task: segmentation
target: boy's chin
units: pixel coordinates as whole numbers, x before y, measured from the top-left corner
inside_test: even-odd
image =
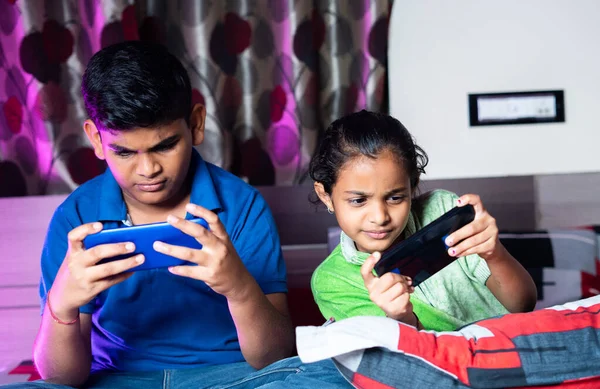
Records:
[[[149,192],[137,191],[134,196],[137,201],[142,204],[149,205],[160,205],[169,202],[172,196],[166,189],[161,191],[153,192]]]

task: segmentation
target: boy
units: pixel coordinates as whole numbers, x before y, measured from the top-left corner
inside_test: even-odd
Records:
[[[266,203],[257,191],[236,177],[204,161],[192,147],[203,142],[205,110],[201,105],[191,106],[191,88],[188,76],[181,63],[162,46],[143,42],[126,42],[105,48],[92,57],[83,77],[82,91],[89,119],[84,122],[84,129],[97,157],[107,162],[107,171],[74,191],[56,211],[50,224],[42,256],[40,294],[42,301],[42,322],[34,347],[35,363],[44,381],[32,384],[36,387],[80,386],[91,387],[215,387],[222,385],[253,388],[269,382],[280,381],[300,371],[298,358],[283,360],[261,371],[255,371],[294,353],[294,336],[286,301],[286,275],[276,227]],[[165,221],[195,238],[204,246],[201,250],[172,246],[158,240],[153,246],[156,250],[200,265],[127,272],[145,261],[142,255],[109,263],[97,264],[104,258],[130,253],[135,249],[130,241],[105,245],[86,250],[82,242],[85,237],[100,230]],[[333,382],[345,382],[329,362],[321,367],[313,366],[312,371],[322,376],[331,374]],[[185,219],[203,217],[209,224],[208,230]]]

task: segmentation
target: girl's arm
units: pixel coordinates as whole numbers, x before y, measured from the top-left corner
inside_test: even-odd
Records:
[[[456,201],[459,207],[468,204],[473,205],[476,213],[475,218],[472,222],[450,235],[446,240],[446,244],[450,247],[448,251],[449,255],[456,257],[477,254],[486,261],[491,273],[486,285],[501,303],[511,312],[523,312],[533,310],[537,299],[537,290],[532,278],[519,262],[509,253],[499,240],[496,222],[483,206],[478,195],[469,194],[461,197]]]
[[[526,312],[534,309],[537,298],[537,289],[530,275],[523,267],[506,249],[500,242],[497,252],[496,257],[491,257],[485,258],[491,273],[486,285],[499,301],[511,312]]]

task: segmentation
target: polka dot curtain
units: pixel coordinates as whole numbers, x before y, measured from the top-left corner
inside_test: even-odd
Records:
[[[193,88],[193,101],[205,104],[208,113],[206,140],[198,149],[206,159],[242,177],[253,185],[295,185],[305,183],[308,162],[321,133],[331,121],[343,114],[362,109],[386,110],[386,64],[388,17],[391,5],[389,0],[316,1],[308,0],[164,0],[160,1],[90,0],[0,0],[0,197],[67,193],[104,170],[105,165],[96,159],[82,130],[85,113],[79,90],[81,76],[92,54],[102,48],[124,40],[149,40],[163,43],[183,62],[191,77]]]

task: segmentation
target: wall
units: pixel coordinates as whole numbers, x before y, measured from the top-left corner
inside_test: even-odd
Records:
[[[596,50],[600,32],[597,16],[600,12],[600,2],[596,0],[519,0],[485,1],[406,0],[395,2],[390,23],[389,68],[390,112],[404,123],[431,157],[427,179],[526,175],[600,171],[600,160],[597,156],[600,138],[595,115],[600,105],[600,78],[596,76],[600,67],[600,53]],[[558,124],[468,127],[467,94],[475,93],[539,90],[545,89],[565,89],[566,123]]]
[[[600,225],[600,174],[566,174],[564,175],[547,175],[535,177],[536,225],[540,228],[551,228],[563,226]]]

